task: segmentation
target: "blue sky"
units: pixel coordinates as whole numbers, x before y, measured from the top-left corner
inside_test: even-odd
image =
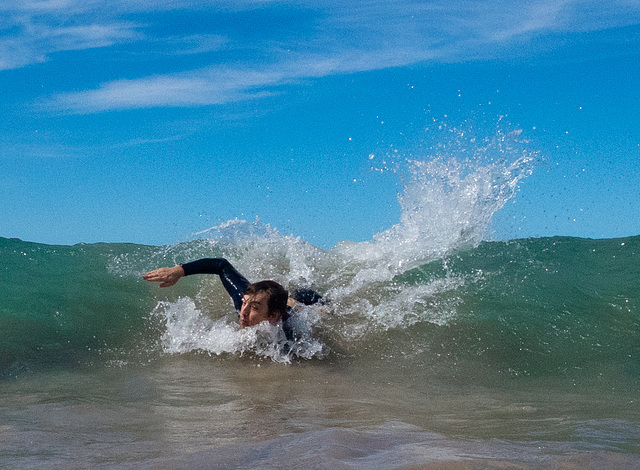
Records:
[[[288,1],[3,0],[0,10],[0,236],[54,244],[102,241],[169,244],[187,239],[194,233],[233,218],[260,221],[326,248],[343,239],[364,240],[399,221],[397,194],[402,188],[398,174],[371,172],[369,155],[426,159],[439,136],[429,128],[433,121],[490,135],[499,127],[518,129],[542,158],[533,175],[522,181],[516,198],[495,216],[495,237],[562,235],[605,238],[640,234],[640,3],[636,1],[470,1],[340,0]]]

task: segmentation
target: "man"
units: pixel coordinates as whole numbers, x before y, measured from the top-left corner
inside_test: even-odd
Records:
[[[241,274],[225,258],[205,258],[183,264],[179,264],[173,267],[158,268],[143,275],[143,279],[152,282],[159,282],[162,288],[175,285],[182,277],[197,274],[215,274],[219,275],[223,285],[233,300],[235,308],[239,313],[241,327],[254,326],[264,321],[268,321],[274,325],[282,320],[282,328],[288,340],[294,339],[290,321],[290,311],[294,300],[308,305],[318,302],[321,297],[313,291],[308,290],[296,291],[294,299],[289,299],[287,292],[282,285],[274,281],[269,280],[257,282],[252,284]]]

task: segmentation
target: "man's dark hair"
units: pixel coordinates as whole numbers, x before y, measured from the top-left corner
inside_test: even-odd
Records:
[[[284,320],[287,316],[287,306],[288,294],[285,288],[277,282],[270,280],[266,280],[250,284],[244,294],[247,295],[254,295],[260,292],[266,292],[268,295],[268,303],[267,303],[269,311],[268,313],[269,317],[273,317],[276,313],[280,313]]]

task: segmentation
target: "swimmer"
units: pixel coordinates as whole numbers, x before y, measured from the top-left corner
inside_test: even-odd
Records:
[[[196,274],[219,274],[222,283],[234,303],[235,309],[239,312],[240,324],[242,328],[256,325],[264,321],[274,324],[281,323],[287,339],[293,339],[293,334],[290,322],[291,312],[296,302],[309,305],[319,302],[322,296],[311,290],[304,290],[296,291],[293,298],[289,298],[287,291],[283,286],[273,280],[268,280],[251,283],[231,265],[229,261],[223,258],[205,258],[190,262],[177,265],[173,267],[164,267],[153,270],[143,275],[143,279],[150,282],[159,282],[161,288],[173,286],[183,277]]]

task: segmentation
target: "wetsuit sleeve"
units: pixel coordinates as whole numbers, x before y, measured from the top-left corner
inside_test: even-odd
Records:
[[[242,297],[248,286],[250,284],[248,280],[233,267],[229,261],[223,258],[205,258],[187,263],[181,265],[184,271],[186,276],[197,274],[216,274],[220,276],[221,282],[232,299],[236,310],[240,310],[242,303]]]

